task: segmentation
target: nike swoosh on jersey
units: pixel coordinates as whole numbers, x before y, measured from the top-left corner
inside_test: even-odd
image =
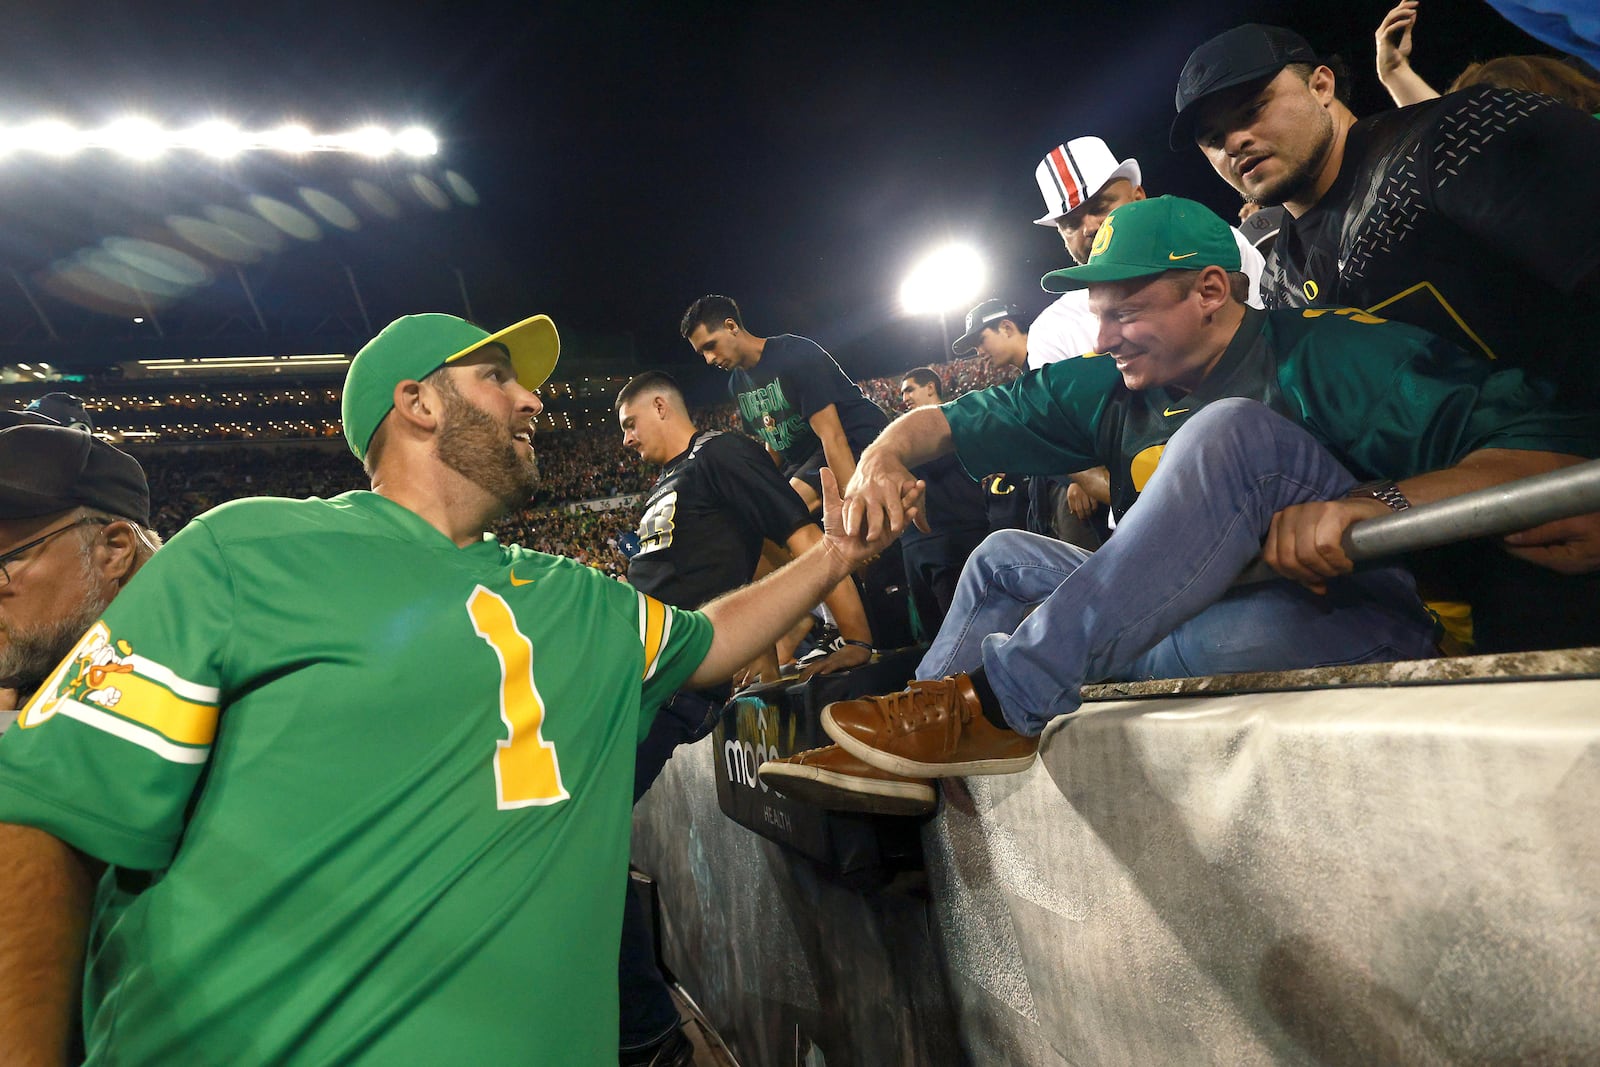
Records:
[[[1164,416],[1169,417],[1189,411],[1190,409],[1186,408],[1178,409],[1172,409],[1168,408],[1163,411]]]
[[[537,579],[518,579],[515,574],[514,569],[510,572],[509,579],[513,586],[521,586],[533,583]]]
[[[1198,249],[1197,251],[1188,253],[1181,255],[1169,253],[1169,261],[1177,261],[1189,258],[1198,254]]]

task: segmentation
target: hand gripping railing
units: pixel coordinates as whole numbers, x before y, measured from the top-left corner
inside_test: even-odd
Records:
[[[1341,544],[1347,556],[1357,565],[1395,555],[1476,538],[1521,531],[1555,520],[1600,511],[1600,459],[1509,482],[1355,523],[1345,531]],[[1234,581],[1235,586],[1259,583],[1281,577],[1257,557]]]

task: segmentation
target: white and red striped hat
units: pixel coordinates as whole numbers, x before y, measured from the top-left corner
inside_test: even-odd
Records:
[[[1105,142],[1097,137],[1079,137],[1057,146],[1038,164],[1035,174],[1047,213],[1035,221],[1036,225],[1055,227],[1058,219],[1074,210],[1113,180],[1127,177],[1135,187],[1142,185],[1141,171],[1137,160],[1129,158],[1119,163]]]

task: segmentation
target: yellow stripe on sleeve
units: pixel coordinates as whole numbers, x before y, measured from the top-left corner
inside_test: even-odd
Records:
[[[644,665],[643,680],[648,680],[654,675],[659,657],[665,645],[668,629],[668,613],[664,604],[652,597],[641,593],[640,636],[644,651]]]

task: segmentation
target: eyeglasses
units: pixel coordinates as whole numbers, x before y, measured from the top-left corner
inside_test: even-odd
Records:
[[[85,525],[107,526],[114,520],[95,517],[84,517],[68,525],[56,529],[20,546],[0,555],[0,586],[8,585],[12,579],[12,572],[20,570],[28,561],[14,562],[25,553],[64,532]]]

